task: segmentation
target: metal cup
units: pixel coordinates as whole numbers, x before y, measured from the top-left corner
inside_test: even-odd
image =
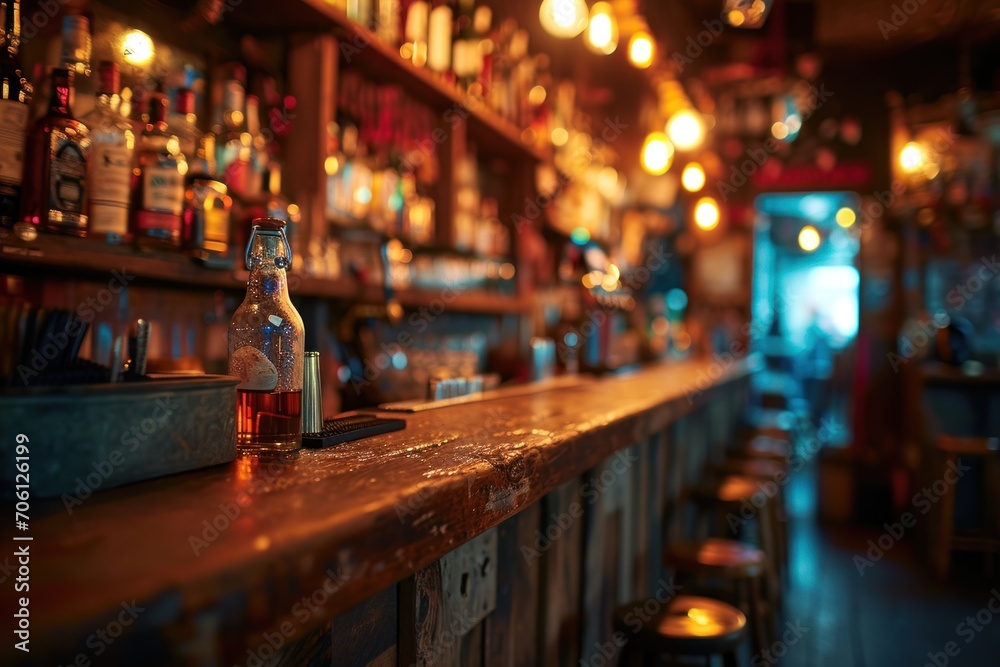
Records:
[[[323,431],[322,392],[320,378],[319,352],[307,351],[304,356],[303,398],[302,413],[302,433],[317,433]]]

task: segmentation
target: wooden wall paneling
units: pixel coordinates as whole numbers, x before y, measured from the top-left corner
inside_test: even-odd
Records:
[[[540,592],[539,588],[541,567],[541,518],[542,502],[537,502],[498,525],[498,559],[500,566],[498,573],[496,609],[485,620],[485,667],[532,667],[538,664],[538,631],[540,624]]]
[[[547,546],[541,560],[541,612],[542,628],[539,638],[539,662],[547,667],[577,667],[580,653],[582,560],[580,556],[583,543],[585,505],[580,480],[576,478],[550,491],[543,500],[543,531]]]
[[[328,229],[326,218],[326,174],[324,166],[327,155],[328,126],[336,120],[336,108],[338,77],[339,41],[329,34],[308,33],[291,36],[288,54],[288,92],[299,100],[296,110],[295,131],[289,136],[284,161],[285,168],[284,187],[290,198],[300,206],[302,223],[299,243],[326,238]]]
[[[398,586],[393,585],[333,619],[330,635],[334,649],[332,665],[354,665],[360,667],[396,667],[398,654],[397,639],[399,627],[398,618]]]
[[[399,615],[400,627],[399,642],[400,664],[421,667],[460,665],[477,651],[482,653],[482,631],[476,627],[496,608],[498,556],[497,529],[493,527],[406,579],[400,586]],[[476,636],[466,640],[470,632]]]

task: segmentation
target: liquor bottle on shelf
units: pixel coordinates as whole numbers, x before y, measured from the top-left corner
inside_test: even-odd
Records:
[[[380,41],[394,48],[399,45],[400,25],[400,0],[376,0],[376,5],[373,16],[374,29]]]
[[[251,95],[246,97],[246,128],[250,138],[250,148],[249,155],[250,169],[246,179],[245,196],[249,198],[259,198],[264,191],[263,186],[264,176],[269,166],[270,157],[266,139],[261,133],[261,127],[259,105],[259,97]]]
[[[327,219],[331,220],[347,214],[343,204],[345,195],[344,170],[346,163],[346,154],[341,150],[340,127],[335,123],[331,123],[328,129],[328,154],[324,166],[327,177],[326,190],[326,202],[325,211]]]
[[[87,163],[91,149],[91,140],[87,126],[73,117],[70,101],[73,93],[74,73],[65,69],[54,69],[50,76],[52,89],[48,113],[37,121],[30,132],[26,141],[25,184],[22,194],[21,221],[42,230],[85,237],[88,219],[84,209],[87,184]]]
[[[455,39],[453,44],[452,63],[452,70],[459,85],[462,89],[468,89],[478,78],[481,67],[480,37],[477,33],[474,23],[475,4],[474,0],[459,0],[457,13],[455,17]]]
[[[428,53],[428,27],[430,7],[428,0],[413,0],[407,5],[404,28],[404,46],[401,50],[401,54],[412,61],[415,66],[422,67],[426,65]]]
[[[178,138],[169,133],[166,120],[167,112],[167,98],[161,94],[152,94],[149,105],[149,121],[140,140],[137,163],[138,173],[133,193],[132,220],[133,235],[138,246],[144,249],[178,249],[181,244],[182,218],[185,195],[184,178],[188,168],[185,159],[179,148]]]
[[[91,72],[91,62],[92,40],[90,30],[90,22],[87,16],[79,14],[66,14],[62,20],[62,36],[61,66],[72,71],[79,75],[90,76]]]
[[[194,257],[214,267],[232,268],[227,256],[229,248],[232,200],[228,196],[225,184],[206,175],[195,175],[188,179],[184,202],[182,239],[184,249]]]
[[[119,112],[120,77],[117,64],[103,60],[99,66],[99,84],[94,109],[82,119],[90,130],[92,143],[92,153],[88,165],[88,235],[105,239],[109,243],[122,243],[128,235],[129,208],[135,140],[131,125]]]
[[[301,447],[301,396],[303,379],[304,329],[302,319],[289,298],[286,272],[291,266],[291,252],[284,233],[285,221],[265,218],[254,220],[246,255],[246,263],[250,273],[245,300],[234,313],[229,330],[229,373],[242,381],[237,388],[237,447],[249,451],[292,451]]]
[[[218,173],[233,194],[239,197],[246,197],[251,186],[251,159],[252,137],[247,130],[245,110],[246,99],[244,82],[245,70],[238,65],[223,85],[221,126],[215,139]]]
[[[370,27],[373,15],[372,6],[373,0],[347,0],[346,12],[349,18],[357,22],[366,27]]]
[[[427,65],[429,69],[442,74],[449,72],[451,68],[452,53],[453,9],[448,0],[435,0],[433,9],[430,11],[428,25],[428,48]]]
[[[31,100],[33,93],[32,85],[24,78],[21,66],[17,58],[20,42],[20,0],[0,0],[0,23],[4,27],[0,37],[0,143],[5,147],[0,152],[0,227],[13,227],[19,216],[21,202],[25,139],[29,121]],[[34,226],[27,231],[34,232]]]
[[[209,135],[203,135],[198,127],[195,109],[196,96],[192,89],[182,88],[175,93],[174,112],[169,116],[168,129],[169,133],[177,137],[180,151],[184,155],[188,165],[188,178],[196,175],[214,177],[216,172],[213,138]]]

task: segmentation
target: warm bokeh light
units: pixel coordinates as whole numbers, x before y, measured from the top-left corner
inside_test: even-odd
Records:
[[[644,31],[639,31],[632,35],[629,43],[628,56],[631,63],[635,66],[641,69],[647,68],[651,65],[654,55],[654,46],[651,35]]]
[[[798,236],[798,243],[800,248],[807,252],[813,252],[820,246],[820,235],[817,229],[809,224],[802,228]]]
[[[608,56],[616,50],[619,38],[618,25],[610,3],[604,1],[595,3],[591,10],[587,34],[587,45],[591,50]]]
[[[745,21],[745,16],[743,12],[737,9],[735,9],[728,12],[727,17],[728,22],[734,27],[738,27],[742,25]]]
[[[914,173],[923,170],[928,160],[926,151],[922,145],[916,142],[910,142],[905,145],[900,153],[899,159],[899,163],[905,173]]]
[[[694,220],[697,226],[702,229],[708,231],[713,229],[718,226],[720,219],[720,211],[717,202],[713,199],[709,197],[704,197],[697,202],[694,211]]]
[[[671,167],[674,151],[674,147],[663,132],[653,132],[647,136],[642,149],[641,156],[642,167],[649,173],[653,175],[662,175]]]
[[[587,27],[589,13],[585,0],[543,0],[539,10],[540,21],[543,28],[555,37],[564,38],[572,38],[578,35]]]
[[[787,138],[789,134],[789,128],[784,122],[778,121],[773,124],[771,128],[771,133],[776,139],[783,140]]]
[[[125,61],[136,66],[146,66],[152,61],[154,54],[154,47],[153,42],[150,36],[143,32],[138,30],[130,30],[125,36],[122,45],[122,50]]]
[[[706,177],[705,172],[702,166],[696,162],[692,162],[685,166],[682,172],[681,181],[684,189],[690,192],[696,192],[702,189],[706,181]]]
[[[678,149],[684,151],[692,150],[701,145],[705,136],[704,124],[699,114],[689,109],[677,111],[669,120],[666,127],[669,138]]]
[[[334,175],[338,173],[340,169],[340,165],[339,160],[336,156],[330,156],[326,158],[324,164],[324,168],[327,175]]]
[[[843,207],[838,210],[835,216],[837,224],[845,228],[852,226],[856,220],[856,214],[851,208]]]
[[[546,89],[540,85],[536,85],[530,89],[528,96],[529,101],[532,105],[539,106],[545,101],[547,94]]]
[[[569,137],[567,130],[561,127],[556,127],[551,131],[550,138],[553,144],[558,147],[564,146],[567,142]]]

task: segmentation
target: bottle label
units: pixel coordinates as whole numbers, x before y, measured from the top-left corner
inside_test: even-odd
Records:
[[[77,139],[68,136],[60,130],[53,130],[51,136],[50,185],[50,209],[67,213],[81,214],[83,210],[84,198],[86,190],[86,159]]]
[[[152,165],[145,168],[143,172],[143,208],[148,211],[164,212],[177,216],[182,214],[184,199],[184,184],[182,175],[172,166],[163,167]]]
[[[29,112],[28,105],[12,100],[0,100],[0,145],[5,146],[0,152],[0,183],[20,186],[22,179],[24,148]]]
[[[90,230],[95,233],[116,234],[124,235],[127,231],[127,213],[130,194],[132,154],[125,146],[95,144],[90,161]]]
[[[278,385],[278,372],[274,364],[258,349],[252,346],[243,346],[234,351],[229,360],[229,373],[239,378],[241,382],[236,389],[262,391],[273,391]]]

